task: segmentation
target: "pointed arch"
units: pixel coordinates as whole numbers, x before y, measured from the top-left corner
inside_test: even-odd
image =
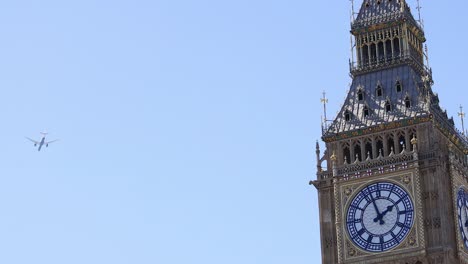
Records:
[[[363,101],[364,100],[365,94],[362,88],[359,88],[357,92],[357,96],[359,101]]]
[[[356,143],[354,147],[354,152],[355,154],[354,161],[363,161],[361,151],[361,145],[358,143]]]
[[[351,116],[352,116],[350,111],[348,110],[347,109],[344,113],[345,122],[346,121],[350,121],[351,120]]]
[[[381,85],[379,84],[378,83],[376,90],[376,96],[378,97],[382,97],[383,95],[383,89]]]
[[[389,39],[385,41],[386,54],[387,60],[392,58],[393,54],[392,53],[392,41]]]
[[[384,148],[383,139],[379,137],[376,142],[376,152],[377,150],[376,157],[378,157],[380,155],[384,156]]]
[[[384,46],[384,42],[380,41],[379,41],[377,45],[378,51],[378,60],[379,62],[383,62],[385,59]]]
[[[408,146],[406,140],[405,134],[404,132],[400,132],[398,135],[398,150],[394,151],[397,153],[399,153],[403,151],[403,150],[408,148]]]
[[[392,136],[389,136],[387,140],[387,156],[391,154],[393,150],[393,153],[395,153],[395,144],[394,140]]]
[[[363,109],[363,115],[364,117],[368,117],[370,114],[370,110],[368,106],[366,104]]]
[[[396,57],[400,56],[400,39],[398,38],[394,38],[393,41],[393,54],[394,52],[393,56]]]
[[[345,146],[343,149],[343,163],[346,164],[351,162],[351,154],[349,146]]]
[[[362,48],[362,64],[365,66],[369,64],[369,47],[368,45],[364,45]]]
[[[389,100],[387,99],[386,103],[385,104],[385,110],[387,113],[392,111],[392,106]]]
[[[373,155],[372,142],[371,141],[367,141],[366,145],[365,143],[365,148],[366,157],[367,159],[367,155],[370,159],[373,159],[374,156]]]
[[[377,58],[377,50],[375,42],[374,44],[373,42],[370,46],[370,63],[375,63]]]
[[[412,106],[411,104],[411,100],[409,96],[407,95],[405,98],[404,103],[405,101],[405,106],[406,108],[410,108]]]
[[[402,84],[400,80],[397,80],[395,84],[395,88],[398,93],[403,91],[403,88]]]

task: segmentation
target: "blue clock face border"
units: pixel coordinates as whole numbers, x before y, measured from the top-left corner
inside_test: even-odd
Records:
[[[353,198],[347,208],[346,217],[346,228],[350,239],[356,246],[365,251],[374,253],[385,252],[394,248],[402,243],[413,227],[415,214],[414,207],[411,197],[407,191],[397,184],[390,182],[383,181],[369,184],[360,190]]]
[[[466,250],[468,250],[468,194],[465,190],[464,188],[460,187],[457,193],[457,211],[458,223],[462,241]]]

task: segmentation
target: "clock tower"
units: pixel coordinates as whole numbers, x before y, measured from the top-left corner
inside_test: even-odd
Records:
[[[468,138],[456,129],[454,122],[439,105],[439,97],[432,91],[433,82],[431,70],[425,62],[426,55],[423,48],[426,38],[421,24],[415,20],[405,0],[364,0],[359,12],[351,27],[355,45],[355,61],[350,63],[350,72],[353,80],[347,97],[339,113],[332,122],[324,124],[322,137],[327,149],[322,153],[317,142],[317,179],[311,182],[318,190],[319,201],[322,257],[322,263],[356,264],[361,263],[410,264],[468,264]]]

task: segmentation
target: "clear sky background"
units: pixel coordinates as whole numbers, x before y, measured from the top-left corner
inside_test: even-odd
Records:
[[[320,263],[320,242],[317,191],[307,183],[315,177],[315,141],[320,139],[321,92],[326,89],[329,99],[330,118],[339,109],[349,84],[349,1],[291,0],[287,1],[265,0],[171,0],[31,1],[4,1],[0,6],[0,110],[2,146],[0,152],[0,264],[97,264],[158,263],[249,264]],[[459,104],[466,103],[467,91],[466,13],[468,1],[423,1],[423,12],[436,91],[449,114],[456,116]],[[39,152],[24,137],[38,137],[41,130],[50,131],[50,139],[60,138],[58,142]]]

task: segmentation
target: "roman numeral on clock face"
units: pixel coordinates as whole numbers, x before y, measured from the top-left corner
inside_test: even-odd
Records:
[[[348,224],[353,224],[362,223],[362,219],[355,219],[347,221]]]
[[[404,210],[397,212],[401,215],[402,215],[413,212],[413,210]]]
[[[410,229],[410,226],[407,226],[406,224],[399,222],[397,222],[397,226],[398,226],[402,228]]]
[[[381,197],[381,192],[379,184],[377,184],[376,187],[376,198],[377,198]]]
[[[364,228],[358,231],[358,235],[360,236],[365,233],[365,229]]]

